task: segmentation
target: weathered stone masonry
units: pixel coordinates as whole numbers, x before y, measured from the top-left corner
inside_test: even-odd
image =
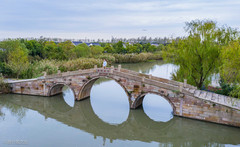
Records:
[[[62,92],[62,86],[67,85],[74,93],[76,100],[81,100],[90,97],[90,91],[95,81],[101,77],[106,77],[114,80],[122,86],[129,98],[129,102],[130,108],[134,109],[141,105],[143,99],[146,94],[151,93],[159,95],[165,98],[172,106],[174,115],[196,119],[240,127],[240,100],[233,98],[204,91],[198,90],[194,87],[185,83],[178,82],[135,72],[129,70],[123,69],[122,70],[120,65],[118,68],[106,68],[108,69],[96,68],[92,69],[61,73],[54,75],[45,76],[44,78],[40,78],[27,80],[21,80],[8,83],[12,86],[12,93],[32,95],[49,96],[58,94]]]

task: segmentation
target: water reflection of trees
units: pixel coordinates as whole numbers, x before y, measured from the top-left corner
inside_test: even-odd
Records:
[[[21,123],[23,118],[25,117],[27,110],[26,108],[20,105],[17,105],[12,103],[8,101],[8,96],[10,95],[5,95],[4,97],[0,96],[0,116],[2,116],[4,117],[5,115],[2,111],[1,113],[1,107],[7,108],[11,113],[13,116],[17,117],[19,123]],[[2,115],[1,114],[2,112]]]
[[[5,117],[5,113],[2,112],[2,108],[3,108],[0,104],[0,117],[3,121]]]

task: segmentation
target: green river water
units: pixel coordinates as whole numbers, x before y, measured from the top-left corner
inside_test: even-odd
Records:
[[[24,146],[31,147],[99,147],[103,146],[110,147],[129,147],[133,146],[140,147],[168,147],[191,146],[195,147],[202,146],[211,146],[215,147],[232,146],[240,146],[240,128],[236,128],[222,125],[173,116],[171,105],[162,97],[155,95],[149,94],[145,97],[141,108],[134,110],[130,110],[127,96],[122,88],[114,80],[101,78],[97,80],[92,89],[90,98],[82,101],[74,102],[72,91],[65,86],[63,94],[51,97],[32,96],[11,94],[4,95],[0,95],[0,147]],[[156,61],[152,62],[131,64],[123,64],[121,68],[125,68],[159,77],[170,79],[172,72],[178,68],[171,64],[167,64],[162,61]]]

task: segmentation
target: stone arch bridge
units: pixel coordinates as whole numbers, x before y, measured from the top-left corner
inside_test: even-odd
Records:
[[[198,90],[189,84],[156,77],[124,69],[122,69],[119,65],[117,69],[113,67],[104,69],[95,67],[96,68],[85,70],[81,70],[56,74],[54,75],[50,75],[35,79],[14,81],[8,82],[12,89],[12,93],[29,95],[50,96],[62,93],[63,86],[65,85],[72,89],[76,100],[81,100],[90,97],[90,92],[93,85],[96,80],[102,77],[113,79],[123,88],[128,96],[130,108],[134,109],[141,105],[144,97],[146,94],[151,93],[159,95],[165,98],[172,106],[174,115],[195,119],[230,125],[240,127],[240,100],[233,98],[209,92]]]

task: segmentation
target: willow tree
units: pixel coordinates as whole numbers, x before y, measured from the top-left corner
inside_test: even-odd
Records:
[[[230,94],[235,97],[240,97],[240,40],[232,41],[229,45],[223,48],[221,52],[221,58],[222,62],[220,70],[221,77],[228,83],[236,85],[234,89],[233,90]]]
[[[174,41],[167,47],[165,49],[163,53],[165,59],[172,60],[174,64],[178,65],[179,69],[173,74],[173,80],[183,81],[183,79],[187,79],[189,84],[195,85],[199,88],[206,86],[210,83],[211,79],[210,78],[212,74],[216,72],[219,66],[220,45],[217,40],[219,36],[219,31],[220,29],[216,27],[216,22],[209,20],[194,20],[196,21],[187,22],[184,30],[188,33],[187,37],[179,39],[178,41]]]
[[[28,53],[26,48],[23,48],[20,46],[15,48],[9,53],[8,57],[8,61],[7,66],[11,69],[14,74],[16,74],[17,79],[21,73],[28,68],[29,63],[28,58]]]

